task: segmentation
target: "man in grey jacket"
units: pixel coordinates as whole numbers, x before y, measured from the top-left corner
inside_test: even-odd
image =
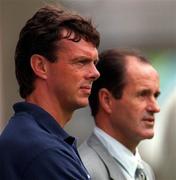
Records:
[[[154,174],[150,166],[145,162],[141,158],[137,148],[138,145],[141,140],[153,138],[154,133],[154,129],[153,129],[155,121],[154,114],[160,111],[160,109],[157,103],[157,98],[160,93],[159,82],[159,76],[157,72],[146,58],[137,52],[135,51],[115,49],[110,49],[100,54],[100,59],[97,65],[97,68],[101,75],[99,79],[94,82],[91,94],[89,98],[90,107],[96,124],[94,131],[90,137],[80,146],[79,151],[82,159],[93,180],[108,180],[112,179],[117,180],[154,180]]]

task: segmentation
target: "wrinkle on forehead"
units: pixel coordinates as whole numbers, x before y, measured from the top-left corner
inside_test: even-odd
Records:
[[[128,83],[133,82],[133,83],[138,84],[139,83],[144,85],[145,84],[152,83],[154,85],[159,87],[159,75],[157,71],[153,68],[151,64],[139,61],[136,57],[128,57],[126,67],[126,80]],[[134,59],[129,59],[129,58],[133,58]]]

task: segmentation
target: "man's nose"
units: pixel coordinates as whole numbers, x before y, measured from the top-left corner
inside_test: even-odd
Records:
[[[153,112],[156,113],[160,112],[160,108],[158,103],[156,99],[154,100],[152,100],[148,105],[148,110]]]
[[[99,78],[100,76],[100,74],[95,65],[94,63],[91,68],[91,70],[90,75],[91,79],[95,80]]]

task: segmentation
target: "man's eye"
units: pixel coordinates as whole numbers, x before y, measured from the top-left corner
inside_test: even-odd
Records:
[[[157,99],[159,97],[160,93],[161,92],[158,92],[154,94],[154,97]]]
[[[148,91],[142,91],[138,93],[138,96],[141,97],[146,97],[150,95],[150,92]]]
[[[79,61],[78,60],[78,64],[80,64],[84,65],[89,63],[89,61],[83,60]]]
[[[94,63],[94,65],[97,65],[98,61],[99,60],[95,60]]]
[[[139,95],[140,96],[144,97],[145,96],[148,94],[145,92],[140,92]]]
[[[147,92],[141,92],[141,96],[146,96],[147,94]]]

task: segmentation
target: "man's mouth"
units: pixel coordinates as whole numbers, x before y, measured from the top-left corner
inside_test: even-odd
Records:
[[[81,86],[81,90],[87,94],[90,94],[91,92],[91,87],[92,89],[91,85],[84,85],[86,86]]]
[[[148,125],[153,126],[155,121],[155,119],[150,117],[151,118],[144,118],[143,121]]]

